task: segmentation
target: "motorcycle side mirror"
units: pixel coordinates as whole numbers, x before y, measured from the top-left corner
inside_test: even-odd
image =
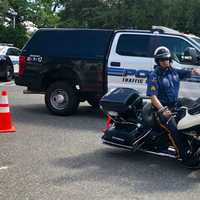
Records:
[[[199,57],[196,49],[192,47],[188,47],[184,50],[184,54],[185,55],[181,56],[182,60],[182,62],[186,62],[185,63],[196,65],[194,64],[199,64]]]

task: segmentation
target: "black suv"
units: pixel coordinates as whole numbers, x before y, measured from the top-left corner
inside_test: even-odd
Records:
[[[28,87],[25,93],[45,93],[45,102],[48,109],[53,113],[59,115],[69,115],[75,112],[80,102],[86,100],[94,107],[98,106],[98,101],[107,91],[107,78],[105,66],[107,57],[106,57],[113,31],[109,30],[98,30],[76,29],[41,29],[35,33],[22,50],[19,60],[19,75],[15,79],[15,84]]]

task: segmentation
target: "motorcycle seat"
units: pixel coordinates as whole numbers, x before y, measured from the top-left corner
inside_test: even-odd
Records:
[[[200,114],[200,104],[198,105],[196,105],[191,108],[188,109],[188,113],[191,115]]]
[[[200,98],[196,99],[196,100],[189,98],[183,97],[185,98],[179,98],[179,102],[180,101],[182,106],[185,106],[189,108],[194,106],[195,105],[200,104]]]
[[[181,101],[181,105],[187,107],[188,109],[188,113],[192,115],[199,114],[200,112],[200,98],[199,98],[195,100],[188,98],[181,98],[180,101]]]

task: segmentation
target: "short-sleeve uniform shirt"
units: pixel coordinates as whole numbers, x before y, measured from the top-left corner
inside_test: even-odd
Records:
[[[177,102],[180,85],[180,80],[191,77],[191,71],[185,70],[177,69],[170,67],[164,70],[159,66],[155,66],[155,67],[154,71],[150,73],[147,82],[147,96],[151,96],[156,95],[162,104],[162,105],[167,106],[175,106]]]

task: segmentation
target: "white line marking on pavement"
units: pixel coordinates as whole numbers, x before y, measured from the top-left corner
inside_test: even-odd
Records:
[[[4,170],[8,169],[8,166],[2,166],[1,168],[0,166],[0,170]]]

